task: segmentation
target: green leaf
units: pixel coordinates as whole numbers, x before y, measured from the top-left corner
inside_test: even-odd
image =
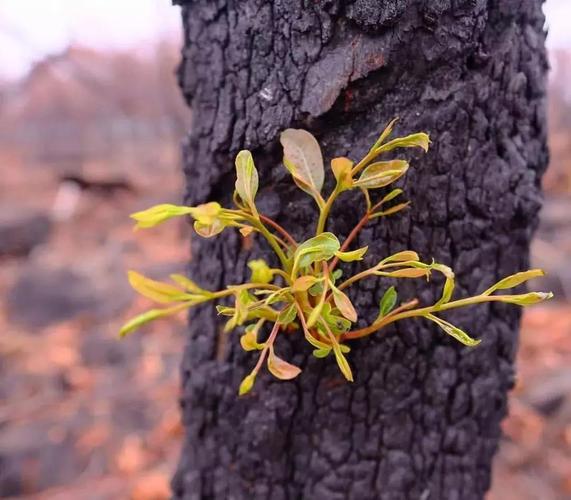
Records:
[[[246,394],[251,391],[255,382],[256,375],[255,373],[251,373],[243,379],[240,385],[239,390],[239,395],[241,396]]]
[[[267,362],[268,369],[273,375],[279,379],[284,380],[290,380],[298,376],[301,372],[300,368],[283,360],[276,355],[275,355],[273,346],[270,346],[268,359]]]
[[[145,297],[160,303],[168,303],[180,301],[191,300],[197,296],[186,293],[174,286],[147,278],[144,276],[134,271],[128,271],[128,280],[133,289]]]
[[[159,204],[148,209],[131,214],[130,217],[137,222],[135,228],[150,228],[174,217],[191,214],[192,210],[192,207],[180,206],[169,204]]]
[[[314,297],[320,296],[323,292],[324,286],[324,281],[319,281],[308,290],[309,295],[313,296]]]
[[[545,272],[540,269],[533,269],[524,272],[520,272],[502,279],[483,293],[483,295],[489,295],[497,290],[507,289],[512,288],[524,283],[529,280],[538,277],[544,276]]]
[[[454,338],[463,344],[472,347],[478,345],[481,341],[472,338],[465,332],[459,328],[444,320],[431,314],[427,314],[425,317],[438,324],[446,333]]]
[[[334,158],[331,162],[331,167],[334,174],[335,179],[336,179],[339,192],[352,188],[353,184],[352,173],[353,162],[349,159],[344,157],[340,157],[338,158]]]
[[[332,290],[334,302],[336,306],[344,317],[353,322],[357,322],[357,313],[352,303],[346,294],[337,288],[332,284],[330,284]]]
[[[296,183],[300,188],[315,197],[320,197],[320,192],[322,188],[324,180],[324,170],[323,159],[320,147],[314,136],[305,130],[297,129],[287,129],[280,134],[280,141],[284,150],[284,164],[293,176]]]
[[[252,272],[251,277],[251,283],[261,283],[266,284],[271,282],[275,273],[271,269],[263,259],[256,259],[248,262],[248,266]]]
[[[345,262],[351,262],[355,261],[362,260],[368,249],[368,246],[366,246],[353,251],[343,252],[338,251],[335,254],[339,259]]]
[[[238,154],[235,161],[237,175],[237,179],[235,185],[236,190],[241,199],[248,205],[254,214],[257,213],[254,200],[258,190],[258,184],[259,182],[258,175],[251,152],[246,150],[242,150]]]
[[[334,283],[341,278],[343,274],[343,270],[341,269],[337,269],[331,274],[332,280]]]
[[[123,325],[120,330],[120,337],[123,337],[144,325],[156,319],[172,315],[188,307],[186,304],[181,304],[170,308],[162,309],[152,309],[136,316]]]
[[[527,306],[536,304],[544,301],[553,298],[553,293],[549,292],[531,292],[526,294],[516,295],[505,295],[497,296],[502,298],[502,302],[514,304],[522,306]]]
[[[392,286],[386,290],[380,302],[380,311],[378,319],[384,317],[391,311],[392,311],[396,304],[398,295],[394,286]]]
[[[291,305],[284,309],[279,313],[277,322],[282,325],[286,325],[291,323],[295,320],[297,313],[296,309],[295,304],[291,304]]]
[[[331,349],[329,348],[327,349],[314,349],[312,353],[314,357],[319,358],[324,358],[328,356],[331,351]]]
[[[322,317],[325,321],[333,333],[337,334],[341,334],[349,331],[353,323],[341,315],[335,313],[334,311],[340,312],[338,309],[332,310],[330,304],[326,303],[323,308],[322,313]]]
[[[360,177],[354,184],[357,187],[368,189],[375,189],[387,186],[397,180],[406,173],[409,167],[409,163],[404,160],[392,160],[388,161],[382,161],[373,163],[366,168],[362,173]]]
[[[383,145],[379,146],[376,150],[378,153],[387,152],[397,148],[406,148],[417,147],[423,149],[426,153],[429,147],[430,141],[429,136],[425,133],[415,133],[405,137],[397,138]]]
[[[325,232],[306,241],[298,246],[294,255],[294,271],[300,267],[302,268],[307,267],[315,262],[331,259],[339,249],[340,245],[339,241],[335,235],[329,232]]]

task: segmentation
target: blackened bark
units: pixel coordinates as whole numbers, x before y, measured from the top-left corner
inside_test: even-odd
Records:
[[[234,176],[233,157],[240,148],[252,149],[261,175],[260,206],[299,236],[310,236],[316,212],[309,197],[295,188],[280,163],[279,132],[288,127],[305,128],[316,134],[328,157],[343,155],[360,159],[392,116],[401,116],[396,132],[429,131],[434,143],[429,155],[417,158],[403,185],[413,209],[365,229],[357,245],[370,244],[369,262],[401,249],[415,249],[424,260],[435,259],[455,267],[459,294],[477,293],[499,278],[527,267],[528,248],[540,205],[540,179],[547,162],[544,99],[545,53],[541,0],[306,0],[189,0],[184,3],[185,45],[180,73],[181,87],[193,111],[193,125],[185,150],[188,202],[195,204],[215,199],[228,203]],[[519,312],[513,307],[490,304],[451,314],[453,321],[484,341],[475,350],[462,347],[422,320],[405,321],[384,333],[353,343],[349,358],[357,380],[345,384],[333,359],[316,360],[300,335],[280,340],[278,354],[304,368],[295,382],[278,382],[268,376],[259,376],[252,397],[237,398],[238,383],[256,361],[240,349],[236,333],[226,341],[212,307],[192,314],[190,339],[184,356],[182,404],[187,435],[179,469],[173,481],[174,497],[189,499],[428,500],[481,499],[489,486],[491,462],[500,434],[499,424],[506,412],[506,396],[513,383]],[[241,281],[248,275],[246,263],[258,249],[244,248],[239,237],[229,230],[216,240],[193,240],[192,273],[201,284],[214,288]],[[387,283],[365,281],[354,297],[363,318],[371,319]],[[333,230],[347,235],[363,205],[360,197],[344,197],[334,215]],[[435,285],[398,284],[401,298],[436,299]]]

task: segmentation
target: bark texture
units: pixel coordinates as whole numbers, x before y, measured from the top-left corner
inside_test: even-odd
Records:
[[[479,292],[499,278],[527,267],[528,249],[541,203],[540,179],[547,162],[544,104],[546,65],[541,0],[274,0],[189,0],[183,3],[185,43],[180,71],[180,84],[193,113],[193,124],[184,151],[189,204],[217,200],[229,204],[234,180],[233,156],[242,148],[252,149],[261,176],[260,207],[300,238],[313,232],[316,211],[310,198],[296,188],[280,162],[279,132],[288,127],[309,129],[318,137],[327,158],[343,155],[359,160],[391,117],[401,116],[396,133],[429,132],[434,143],[428,155],[416,158],[403,184],[412,209],[368,227],[353,246],[370,245],[369,263],[401,249],[416,249],[424,260],[436,259],[452,266],[457,272],[458,295]],[[333,359],[316,360],[300,334],[280,339],[275,352],[304,369],[294,382],[278,382],[266,375],[259,376],[252,396],[237,398],[238,384],[255,364],[255,357],[241,351],[236,333],[226,340],[214,310],[206,307],[192,314],[188,347],[184,355],[182,405],[187,434],[179,468],[173,481],[174,497],[187,499],[430,500],[481,500],[489,486],[492,459],[500,436],[500,422],[507,410],[507,392],[513,385],[519,311],[514,306],[482,305],[447,316],[483,342],[477,349],[464,348],[422,320],[407,320],[379,334],[353,343],[349,357],[356,379],[354,384],[345,384]],[[241,281],[248,275],[246,262],[264,249],[246,248],[239,237],[230,230],[214,240],[193,240],[191,271],[199,283],[214,288]],[[363,322],[377,314],[379,298],[390,283],[368,280],[353,296]],[[360,197],[345,196],[338,204],[330,229],[346,236],[364,208]],[[434,300],[440,287],[410,280],[398,287],[401,299]]]

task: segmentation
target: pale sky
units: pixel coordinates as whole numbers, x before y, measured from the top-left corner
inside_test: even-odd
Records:
[[[143,48],[162,35],[181,36],[180,9],[171,5],[171,0],[0,0],[0,75],[10,77],[18,77],[25,73],[32,63],[48,54],[63,51],[71,42],[103,49],[109,48],[122,49]]]
[[[32,63],[48,54],[60,52],[72,42],[103,49],[108,48],[124,49],[143,48],[158,37],[165,35],[180,37],[180,13],[178,7],[173,7],[169,0],[0,0],[0,76],[14,78],[24,75]],[[549,29],[548,44],[550,48],[571,46],[571,0],[547,0],[544,9],[547,16],[547,25]]]

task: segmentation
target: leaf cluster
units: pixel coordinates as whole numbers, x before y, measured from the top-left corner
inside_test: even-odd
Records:
[[[232,298],[232,306],[217,305],[218,313],[226,318],[224,331],[241,330],[240,345],[244,350],[258,352],[257,363],[238,388],[241,395],[250,391],[264,363],[271,375],[286,381],[299,376],[301,369],[278,356],[275,351],[275,339],[286,330],[302,333],[317,358],[333,357],[344,377],[353,382],[354,375],[347,358],[350,349],[348,342],[374,333],[397,321],[417,317],[433,322],[446,334],[467,346],[475,346],[481,342],[441,317],[441,313],[451,309],[487,302],[501,302],[525,306],[551,298],[551,293],[502,294],[498,292],[516,287],[530,279],[543,275],[543,271],[534,269],[506,277],[475,297],[454,299],[455,275],[451,268],[439,262],[423,262],[413,250],[400,251],[345,279],[339,265],[363,260],[369,248],[349,248],[362,228],[375,219],[392,215],[408,207],[410,202],[400,201],[403,190],[395,187],[375,202],[377,189],[389,187],[406,174],[410,166],[408,161],[396,158],[380,158],[385,154],[401,148],[416,148],[427,152],[430,144],[429,135],[421,133],[391,139],[394,119],[385,129],[366,155],[357,163],[343,157],[331,159],[330,168],[336,182],[333,191],[326,196],[323,192],[325,169],[321,149],[315,137],[305,130],[287,129],[279,137],[284,150],[283,163],[296,185],[315,200],[319,212],[314,235],[299,243],[278,223],[260,213],[256,205],[259,177],[251,152],[244,150],[236,156],[236,178],[233,208],[224,208],[216,201],[193,207],[162,204],[132,215],[137,228],[149,228],[175,217],[190,216],[194,221],[194,228],[199,237],[210,238],[229,228],[237,228],[245,238],[257,233],[267,241],[279,260],[279,267],[273,268],[262,259],[249,261],[250,281],[215,291],[206,290],[183,275],[171,275],[172,284],[155,281],[132,271],[128,275],[132,287],[144,296],[166,307],[149,310],[126,323],[121,330],[122,337],[149,322],[206,302]],[[388,287],[380,299],[378,316],[370,325],[357,329],[358,313],[346,291],[365,278],[430,279],[433,272],[443,275],[444,283],[440,297],[435,303],[421,306],[416,298],[400,301],[395,286]],[[349,190],[360,190],[364,198],[365,210],[360,221],[342,243],[338,236],[326,230],[330,210],[341,193]]]

